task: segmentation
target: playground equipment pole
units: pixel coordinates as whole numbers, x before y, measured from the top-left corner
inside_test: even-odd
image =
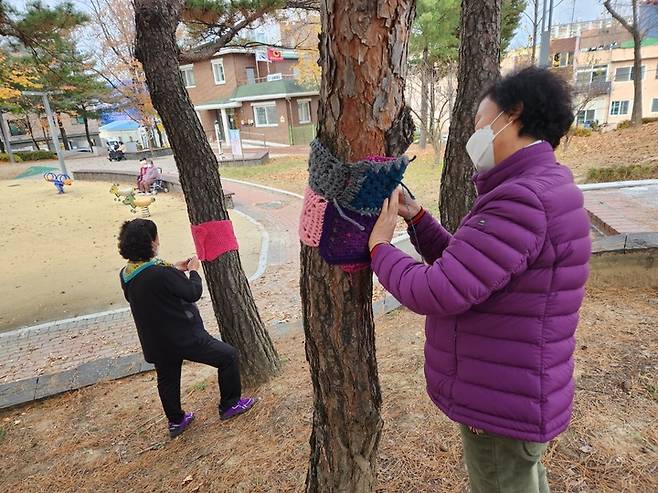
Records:
[[[46,114],[54,147],[58,157],[61,173],[70,176],[67,170],[64,160],[63,153],[60,147],[59,138],[59,129],[55,122],[52,110],[50,106],[47,92],[24,91],[23,94],[29,96],[42,96],[44,107]]]
[[[11,134],[7,125],[6,121],[2,112],[0,112],[0,132],[2,133],[3,141],[5,145],[5,148],[9,158],[10,163],[14,164],[15,162],[10,140]]]

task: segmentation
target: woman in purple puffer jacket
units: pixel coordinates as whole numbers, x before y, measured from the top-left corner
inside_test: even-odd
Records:
[[[473,493],[492,492],[544,493],[550,491],[541,458],[548,442],[567,428],[571,415],[574,392],[573,373],[574,336],[587,278],[590,252],[589,223],[582,196],[569,170],[556,162],[555,149],[573,121],[569,84],[545,69],[529,68],[496,81],[484,94],[475,119],[475,131],[466,148],[478,171],[474,179],[478,194],[472,209],[452,236],[432,216],[397,189],[386,203],[370,238],[372,266],[383,286],[408,308],[426,317],[425,372],[429,396],[448,417],[460,424],[466,464]],[[410,237],[426,263],[420,263],[390,244],[398,213],[408,221]]]

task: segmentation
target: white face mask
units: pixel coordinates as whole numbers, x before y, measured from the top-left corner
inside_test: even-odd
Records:
[[[495,166],[493,142],[496,137],[515,120],[510,120],[501,130],[494,134],[492,126],[504,112],[502,110],[491,123],[475,131],[466,144],[466,150],[475,166],[478,172],[484,172],[491,169]]]

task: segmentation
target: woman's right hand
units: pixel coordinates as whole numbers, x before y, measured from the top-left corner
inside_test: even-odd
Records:
[[[194,255],[189,261],[187,267],[189,271],[199,271],[201,268],[201,263],[196,255]]]
[[[421,211],[421,207],[415,200],[411,198],[408,191],[403,188],[399,196],[399,202],[398,215],[406,220],[411,220],[415,216]]]

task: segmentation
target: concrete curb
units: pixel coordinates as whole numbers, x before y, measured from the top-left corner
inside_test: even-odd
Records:
[[[647,180],[622,181],[612,182],[595,183],[587,184],[581,184],[577,186],[583,191],[600,190],[645,186],[658,185],[658,180],[654,179]]]

